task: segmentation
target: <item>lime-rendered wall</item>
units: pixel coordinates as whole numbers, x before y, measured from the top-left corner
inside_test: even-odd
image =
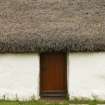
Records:
[[[17,98],[21,100],[28,100],[32,98],[33,96],[36,99],[40,98],[39,97],[39,55],[37,54],[0,54],[0,99],[4,98],[9,99],[17,99]]]
[[[96,97],[98,98],[105,99],[105,53],[103,52],[101,53],[72,53],[68,54],[68,74],[69,72],[68,77],[68,89],[70,97],[71,98],[76,97],[81,98],[79,97],[90,98]]]

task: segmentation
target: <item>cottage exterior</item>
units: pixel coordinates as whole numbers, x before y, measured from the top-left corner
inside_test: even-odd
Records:
[[[0,0],[0,99],[4,98],[9,99],[20,99],[20,100],[33,98],[38,99],[42,96],[62,96],[69,95],[69,98],[79,97],[93,98],[94,96],[105,100],[105,83],[104,85],[105,79],[105,0]]]

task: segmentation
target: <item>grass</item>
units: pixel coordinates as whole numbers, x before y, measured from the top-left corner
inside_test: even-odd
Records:
[[[34,101],[36,100],[26,101],[17,101],[19,100],[15,101],[5,100],[0,100],[0,105],[84,105],[82,104],[86,105],[84,104],[89,105],[96,105],[100,104],[101,105],[101,104],[105,105],[105,101],[99,100],[93,99],[95,100],[89,100],[87,99],[83,100],[85,99],[80,100],[75,98],[75,99],[68,101],[70,100],[66,100],[58,102],[48,101],[42,100]]]
[[[57,102],[53,102],[41,101],[0,101],[0,105],[68,105],[70,103],[66,102],[66,101],[61,103]]]
[[[78,105],[86,104],[91,105],[104,104],[105,105],[105,101],[101,102],[103,101],[93,100],[89,100],[85,101],[83,100],[79,101],[79,100],[68,101],[66,100],[62,102],[54,102],[40,101],[42,100],[36,101],[5,101],[1,100],[0,103],[0,105],[75,105],[80,104]]]

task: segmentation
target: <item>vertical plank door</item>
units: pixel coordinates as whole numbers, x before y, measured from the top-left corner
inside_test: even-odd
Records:
[[[46,96],[44,97],[64,97],[66,95],[67,89],[67,71],[66,58],[66,54],[62,53],[44,53],[40,55],[40,70],[41,68],[40,73],[40,96],[42,97]]]

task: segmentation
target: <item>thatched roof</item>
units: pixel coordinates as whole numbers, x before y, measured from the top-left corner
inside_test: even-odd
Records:
[[[77,51],[75,52],[84,51],[105,51],[105,0],[0,0],[0,51],[1,53],[8,52],[12,53],[16,52],[36,52],[55,51]]]

